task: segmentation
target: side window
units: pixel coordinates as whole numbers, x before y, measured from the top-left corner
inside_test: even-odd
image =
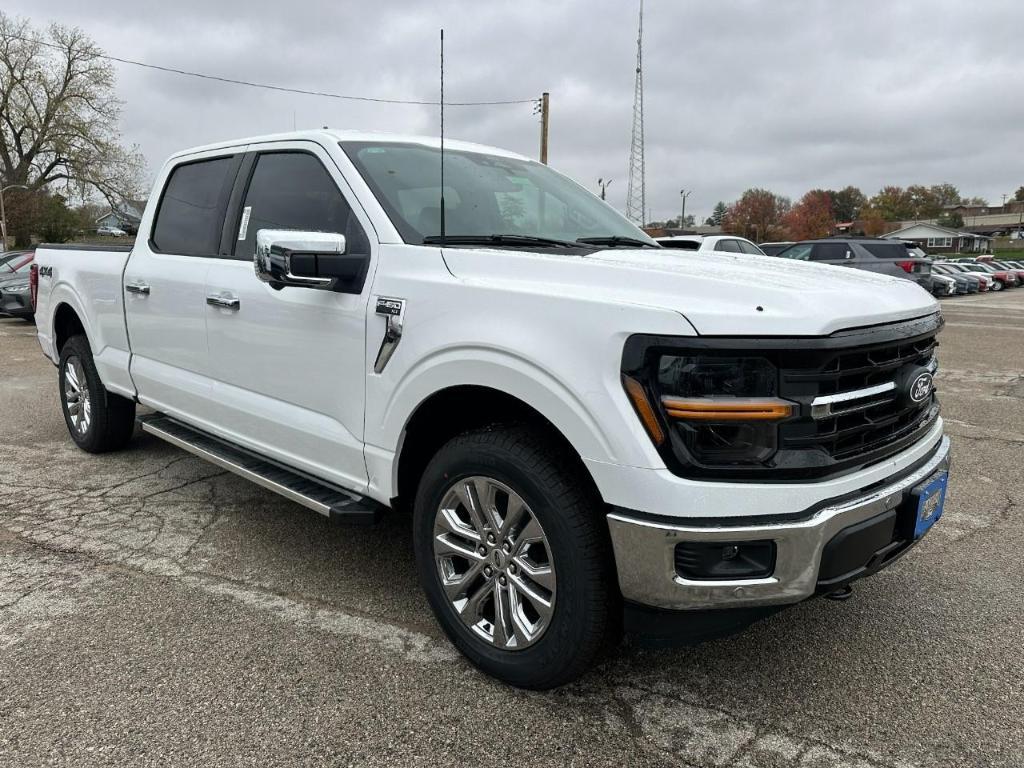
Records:
[[[813,246],[809,244],[798,244],[785,249],[778,254],[779,257],[806,261],[810,258],[810,254]]]
[[[741,252],[738,241],[729,239],[727,240],[721,240],[715,245],[714,250],[733,253],[739,253]]]
[[[810,260],[821,261],[844,261],[848,259],[851,252],[851,247],[845,243],[819,243],[814,245]]]
[[[259,155],[246,193],[234,256],[238,259],[253,259],[257,231],[264,229],[277,229],[341,233],[345,235],[347,253],[364,254],[369,252],[369,244],[365,233],[331,176],[315,156],[302,152],[276,152]]]
[[[234,181],[237,159],[232,156],[178,165],[171,173],[164,187],[151,236],[154,247],[160,252],[180,255],[213,256],[218,255],[227,196]]]
[[[738,240],[737,242],[741,251],[746,254],[753,255],[765,255],[763,251],[751,242],[744,240]]]

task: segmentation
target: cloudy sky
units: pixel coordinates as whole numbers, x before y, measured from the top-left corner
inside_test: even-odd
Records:
[[[811,187],[860,186],[869,196],[884,184],[953,182],[965,195],[981,195],[996,203],[1024,183],[1024,99],[1020,51],[1024,50],[1024,2],[1015,0],[646,0],[644,53],[648,206],[653,220],[678,214],[680,188],[693,189],[687,210],[705,218],[717,200],[732,201],[747,187],[760,186],[795,198]],[[101,4],[69,0],[5,0],[6,13],[28,17],[39,26],[54,21],[83,28],[111,55],[235,78],[305,89],[391,98],[432,99],[437,95],[438,29],[445,27],[449,100],[524,99],[552,92],[550,163],[592,189],[599,177],[612,178],[608,200],[621,208],[625,198],[633,97],[637,2],[630,0],[452,0],[426,3],[421,0],[294,0],[274,3],[257,0],[106,0]],[[277,93],[177,76],[118,64],[118,89],[124,105],[122,132],[127,142],[139,144],[153,172],[173,150],[227,138],[323,125],[423,133],[437,132],[437,112],[429,107],[377,105]],[[450,108],[446,117],[448,135],[538,155],[539,124],[529,105]]]

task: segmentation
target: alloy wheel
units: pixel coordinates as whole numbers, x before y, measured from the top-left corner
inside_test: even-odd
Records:
[[[66,407],[74,429],[80,435],[86,435],[90,426],[92,417],[91,400],[84,368],[78,356],[69,356],[66,361],[63,393]]]
[[[474,476],[457,480],[444,494],[435,515],[433,545],[434,557],[443,592],[464,624],[481,639],[502,650],[518,651],[537,643],[550,624],[555,601],[556,577],[551,548],[540,522],[521,496],[503,483],[488,477]]]

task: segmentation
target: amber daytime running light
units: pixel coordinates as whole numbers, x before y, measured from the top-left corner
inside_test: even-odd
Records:
[[[665,396],[661,401],[669,418],[692,421],[774,421],[788,418],[792,413],[792,405],[787,402],[775,399],[731,398],[709,398],[681,399]]]

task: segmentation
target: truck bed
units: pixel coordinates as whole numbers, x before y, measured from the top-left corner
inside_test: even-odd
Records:
[[[44,352],[55,364],[58,360],[57,337],[68,332],[61,324],[65,316],[61,309],[64,304],[74,310],[83,325],[93,351],[98,372],[106,387],[116,393],[131,397],[135,395],[128,368],[130,354],[124,314],[123,274],[133,246],[76,244],[60,245],[44,244],[37,248],[35,262],[39,271],[39,287],[36,310],[38,339]]]

